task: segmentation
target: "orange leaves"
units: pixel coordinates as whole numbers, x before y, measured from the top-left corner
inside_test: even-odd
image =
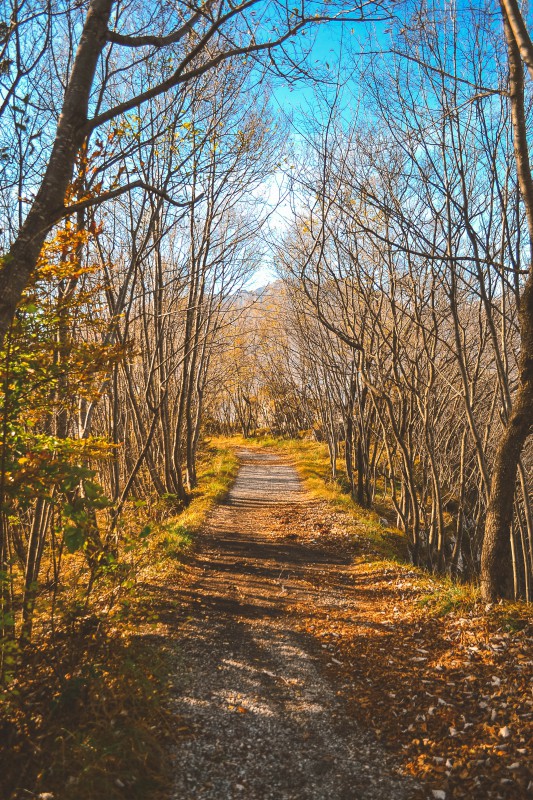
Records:
[[[68,219],[63,226],[57,230],[52,238],[47,241],[38,260],[37,281],[58,280],[75,278],[87,272],[95,272],[96,266],[82,266],[80,262],[80,249],[86,245],[93,234],[88,230],[79,230],[74,228]]]
[[[398,755],[406,771],[422,781],[429,793],[423,796],[480,800],[525,797],[533,785],[533,764],[529,746],[533,738],[533,697],[531,690],[533,673],[531,613],[523,606],[515,610],[521,619],[514,619],[504,606],[487,614],[479,603],[439,617],[421,608],[418,599],[425,581],[413,573],[409,576],[412,592],[406,593],[406,569],[386,562],[367,563],[360,561],[351,567],[353,609],[330,608],[317,627],[315,618],[301,605],[298,610],[307,615],[306,631],[318,639],[328,669],[334,672],[355,717],[373,730],[378,738]],[[523,625],[520,631],[510,629]]]

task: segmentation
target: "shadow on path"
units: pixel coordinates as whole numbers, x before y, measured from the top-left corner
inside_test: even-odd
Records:
[[[298,630],[295,608],[303,602],[312,611],[317,627],[330,606],[352,604],[357,625],[357,612],[352,581],[346,570],[351,560],[345,554],[311,539],[304,523],[309,501],[293,468],[273,455],[240,452],[243,464],[227,502],[216,509],[204,531],[194,563],[195,582],[178,593],[190,610],[182,629],[174,704],[183,733],[174,751],[176,780],[172,795],[175,800],[358,800],[405,800],[421,796],[412,781],[399,775],[389,755],[356,724],[338,689],[322,671],[323,651],[316,635]]]

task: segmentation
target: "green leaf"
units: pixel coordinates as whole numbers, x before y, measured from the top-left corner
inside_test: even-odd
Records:
[[[69,552],[73,553],[79,550],[84,546],[86,539],[86,531],[82,528],[71,526],[65,527],[64,536],[65,544]]]
[[[152,531],[152,526],[150,525],[146,525],[141,531],[139,535],[140,538],[143,539],[149,536]]]
[[[88,480],[84,480],[83,483],[84,490],[87,497],[92,500],[98,498],[102,495],[102,487],[96,483]]]

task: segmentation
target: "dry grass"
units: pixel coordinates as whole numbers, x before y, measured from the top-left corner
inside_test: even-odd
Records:
[[[238,435],[230,437],[217,437],[210,440],[218,447],[231,448],[248,447],[252,449],[265,449],[285,454],[297,470],[310,496],[316,500],[326,501],[336,509],[345,513],[353,526],[355,534],[365,537],[371,544],[375,554],[387,559],[406,561],[408,555],[406,535],[395,526],[382,524],[379,513],[374,510],[365,509],[358,505],[348,491],[345,469],[341,459],[337,463],[338,479],[332,480],[327,445],[310,439],[287,439],[268,435],[246,439]],[[393,508],[389,507],[385,510],[390,520],[393,516]]]
[[[186,509],[166,520],[158,526],[155,542],[158,546],[162,545],[169,555],[179,555],[191,542],[194,535],[199,529],[214,506],[224,499],[238,472],[239,464],[233,448],[226,445],[223,441],[207,440],[200,458],[198,468],[198,486],[193,492],[193,497]]]
[[[230,437],[212,437],[211,445],[227,450],[243,447],[270,450],[285,454],[297,470],[312,498],[327,502],[332,508],[342,513],[345,527],[358,539],[366,544],[361,554],[356,560],[362,569],[379,574],[390,569],[409,571],[411,578],[415,577],[420,596],[417,603],[426,615],[438,617],[451,613],[468,613],[475,609],[483,609],[509,630],[519,630],[531,620],[531,607],[524,603],[501,602],[486,611],[481,603],[479,589],[475,584],[455,582],[446,576],[434,575],[421,568],[414,567],[408,560],[407,536],[396,527],[382,524],[379,512],[360,507],[348,492],[344,466],[340,458],[337,465],[338,479],[332,481],[327,444],[308,439],[289,439],[267,435],[246,439],[238,434]],[[393,518],[394,511],[391,505],[384,502],[379,505],[380,512],[387,515],[389,520]]]

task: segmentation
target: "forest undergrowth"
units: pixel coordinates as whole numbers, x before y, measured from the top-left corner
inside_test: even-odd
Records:
[[[130,522],[138,525],[141,512],[145,515],[145,537],[131,542],[126,535],[117,560],[122,568],[107,579],[99,580],[88,597],[73,589],[69,574],[64,573],[64,587],[69,587],[68,595],[58,598],[53,629],[36,621],[32,646],[13,654],[17,675],[3,692],[0,715],[1,762],[0,795],[3,800],[33,797],[87,800],[98,798],[156,798],[168,782],[166,751],[174,731],[168,706],[176,653],[172,637],[172,624],[176,608],[171,586],[182,579],[187,550],[211,508],[225,496],[236,474],[238,462],[232,451],[211,446],[204,449],[199,462],[199,482],[188,505],[179,515],[159,509],[157,524],[147,517],[154,510],[142,507],[130,508]],[[50,609],[42,603],[38,611],[43,620],[50,619]],[[77,554],[71,554],[69,570],[76,571]]]

